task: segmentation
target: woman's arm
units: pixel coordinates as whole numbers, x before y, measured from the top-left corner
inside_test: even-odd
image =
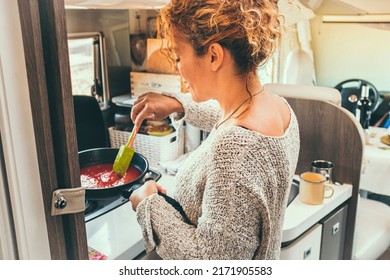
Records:
[[[131,118],[134,123],[137,127],[140,127],[144,119],[155,120],[159,121],[174,113],[179,113],[184,112],[184,109],[180,102],[175,98],[164,95],[157,93],[150,92],[140,95],[136,101],[135,101],[131,111]]]
[[[224,153],[212,155],[216,158],[212,166],[207,166],[209,176],[205,182],[205,189],[201,203],[202,213],[198,220],[196,225],[190,225],[183,222],[181,215],[158,195],[154,194],[143,200],[137,207],[137,217],[142,229],[146,247],[149,252],[156,247],[159,255],[165,259],[252,259],[259,245],[260,227],[260,204],[256,195],[250,190],[253,186],[244,186],[240,184],[240,178],[245,177],[243,170],[245,163],[248,159],[244,155],[240,155],[241,150],[236,143],[229,143],[223,147]],[[232,154],[232,150],[238,151]],[[241,157],[242,161],[236,159]]]
[[[163,95],[173,97],[179,101],[181,105],[184,110],[184,115],[186,122],[196,127],[206,131],[211,131],[216,123],[221,117],[221,111],[218,102],[214,100],[210,100],[205,102],[198,103],[192,100],[190,94],[163,93]],[[173,116],[176,120],[180,118],[180,114]]]
[[[131,114],[131,118],[135,125],[139,127],[144,119],[153,120],[162,120],[172,114],[176,120],[181,118],[184,116],[186,121],[190,124],[206,131],[211,131],[214,125],[219,119],[221,115],[220,109],[218,103],[215,101],[211,101],[199,103],[194,102],[189,94],[162,93],[164,94],[150,93],[141,94],[135,102],[132,108]]]

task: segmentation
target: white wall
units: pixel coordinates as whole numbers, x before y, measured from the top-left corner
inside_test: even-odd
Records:
[[[312,33],[312,45],[315,59],[315,66],[318,85],[333,87],[344,80],[354,78],[358,78],[366,80],[370,82],[380,91],[390,91],[390,30],[376,29],[362,24],[350,23],[322,23],[320,16],[311,21]]]
[[[11,259],[15,257],[12,253],[14,249],[10,241],[13,236],[11,232],[11,222],[14,226],[19,258],[24,260],[33,259],[51,259],[45,216],[34,136],[32,117],[28,88],[20,21],[17,1],[0,0],[0,35],[2,39],[0,44],[0,128],[2,149],[4,156],[5,166],[0,166],[1,172],[6,172],[6,176],[2,173],[2,178],[0,182],[1,194],[5,193],[5,185],[9,186],[10,203],[12,207],[12,222],[10,217],[11,212],[3,197],[0,201],[1,215],[0,225],[2,228],[0,232],[1,254],[3,258]],[[3,181],[7,178],[8,184]]]

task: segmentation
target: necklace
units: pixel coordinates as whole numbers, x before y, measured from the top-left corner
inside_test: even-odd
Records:
[[[246,99],[231,113],[223,120],[215,125],[215,129],[217,129],[224,123],[232,117],[243,105],[257,95],[258,95],[264,91],[264,89],[263,87],[260,91],[250,96]]]

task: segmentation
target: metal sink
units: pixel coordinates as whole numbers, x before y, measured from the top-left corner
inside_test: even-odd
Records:
[[[290,204],[299,193],[299,181],[294,179],[293,180],[293,181],[291,185],[291,187],[290,194],[289,194],[287,206],[291,205]]]

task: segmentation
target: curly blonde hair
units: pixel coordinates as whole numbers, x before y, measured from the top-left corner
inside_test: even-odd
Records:
[[[172,41],[172,37],[169,33],[169,29],[173,27],[181,34],[183,38],[191,44],[195,50],[195,54],[200,56],[205,54],[209,45],[213,43],[218,43],[222,46],[230,51],[237,66],[239,74],[246,74],[256,70],[256,68],[266,62],[270,58],[277,47],[281,34],[281,28],[278,11],[277,0],[171,0],[169,4],[161,10],[161,33],[167,35],[168,43]],[[168,44],[168,52],[172,53]]]

